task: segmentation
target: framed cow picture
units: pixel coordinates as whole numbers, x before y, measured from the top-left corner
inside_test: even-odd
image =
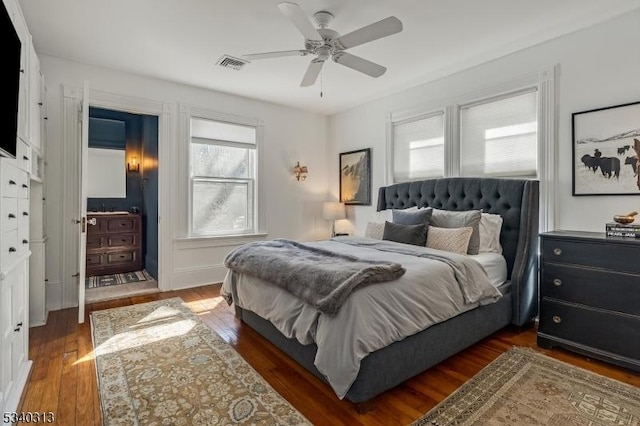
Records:
[[[640,102],[625,104],[572,113],[573,165],[573,196],[614,195],[640,195],[640,176],[639,172],[640,146]]]

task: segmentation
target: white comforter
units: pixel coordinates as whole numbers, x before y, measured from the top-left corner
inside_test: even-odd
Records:
[[[233,303],[244,309],[250,310],[273,323],[277,329],[287,337],[296,339],[303,344],[316,343],[318,348],[314,364],[327,379],[339,398],[343,398],[358,375],[361,361],[370,353],[482,304],[496,302],[502,294],[492,285],[483,269],[469,257],[436,251],[459,263],[463,269],[475,271],[473,283],[462,289],[453,268],[444,262],[407,254],[406,245],[386,242],[384,251],[373,248],[341,243],[339,239],[309,244],[342,253],[353,255],[366,259],[398,262],[408,270],[399,280],[369,285],[354,291],[334,318],[324,315],[286,291],[257,278],[228,271],[222,286],[222,295],[229,299],[233,296],[233,285],[237,296]],[[432,249],[412,247],[410,251],[419,254],[420,250],[433,253]],[[463,290],[466,294],[473,293],[475,302],[466,302]],[[387,251],[395,245],[403,253]]]

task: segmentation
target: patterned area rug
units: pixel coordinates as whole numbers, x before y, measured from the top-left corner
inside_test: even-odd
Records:
[[[92,312],[91,322],[100,399],[104,425],[223,425],[240,423],[250,425],[306,425],[311,424],[282,397],[232,348],[210,329],[178,298]]]
[[[107,275],[95,276],[87,277],[85,283],[86,283],[85,288],[91,288],[104,287],[108,286],[147,281],[152,281],[155,279],[145,270],[140,271],[136,271],[124,273]]]
[[[608,425],[631,426],[640,424],[640,389],[558,361],[527,348],[514,348],[499,357],[413,425],[447,426],[452,425],[540,425],[567,426],[599,426]]]

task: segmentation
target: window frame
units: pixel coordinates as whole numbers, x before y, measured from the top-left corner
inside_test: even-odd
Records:
[[[186,138],[185,161],[186,165],[187,203],[186,232],[189,239],[214,239],[266,235],[265,207],[263,189],[263,156],[262,149],[264,134],[264,121],[257,118],[245,117],[211,111],[199,108],[183,108]],[[194,182],[198,180],[202,180],[245,183],[250,181],[253,183],[247,187],[252,192],[252,196],[247,201],[251,203],[248,209],[252,215],[251,221],[253,225],[242,231],[232,230],[214,233],[206,232],[198,232],[194,229],[193,218],[193,194]],[[253,178],[226,178],[207,176],[196,176],[192,174],[193,170],[191,155],[191,142],[213,145],[246,148],[253,144]],[[199,119],[255,128],[255,144],[197,137],[191,137],[191,119]]]
[[[409,111],[395,111],[387,114],[386,160],[385,165],[386,185],[394,184],[393,131],[394,124],[408,118],[417,117],[444,111],[444,154],[445,158],[444,177],[461,177],[461,108],[488,102],[534,90],[537,92],[537,153],[536,176],[513,176],[520,178],[538,179],[540,183],[540,231],[543,232],[554,228],[555,219],[557,215],[555,182],[557,149],[556,143],[557,137],[556,117],[557,89],[556,84],[559,67],[557,64],[490,86],[480,87],[477,91],[463,93],[440,99],[431,99],[421,107],[415,107]]]

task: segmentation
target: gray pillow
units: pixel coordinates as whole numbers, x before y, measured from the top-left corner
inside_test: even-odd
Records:
[[[421,246],[426,246],[427,229],[427,225],[423,224],[413,225],[407,225],[394,223],[386,221],[384,227],[383,235],[382,239],[401,243],[410,244]]]
[[[422,208],[424,209],[412,210],[409,211],[396,209],[392,210],[392,217],[393,223],[407,225],[418,225],[423,224],[427,226],[430,224],[430,219],[433,212],[433,208]]]
[[[475,255],[479,253],[480,240],[479,227],[479,223],[481,219],[481,210],[453,211],[434,209],[430,221],[430,225],[442,228],[453,228],[472,227],[473,231],[469,243],[467,254]]]

